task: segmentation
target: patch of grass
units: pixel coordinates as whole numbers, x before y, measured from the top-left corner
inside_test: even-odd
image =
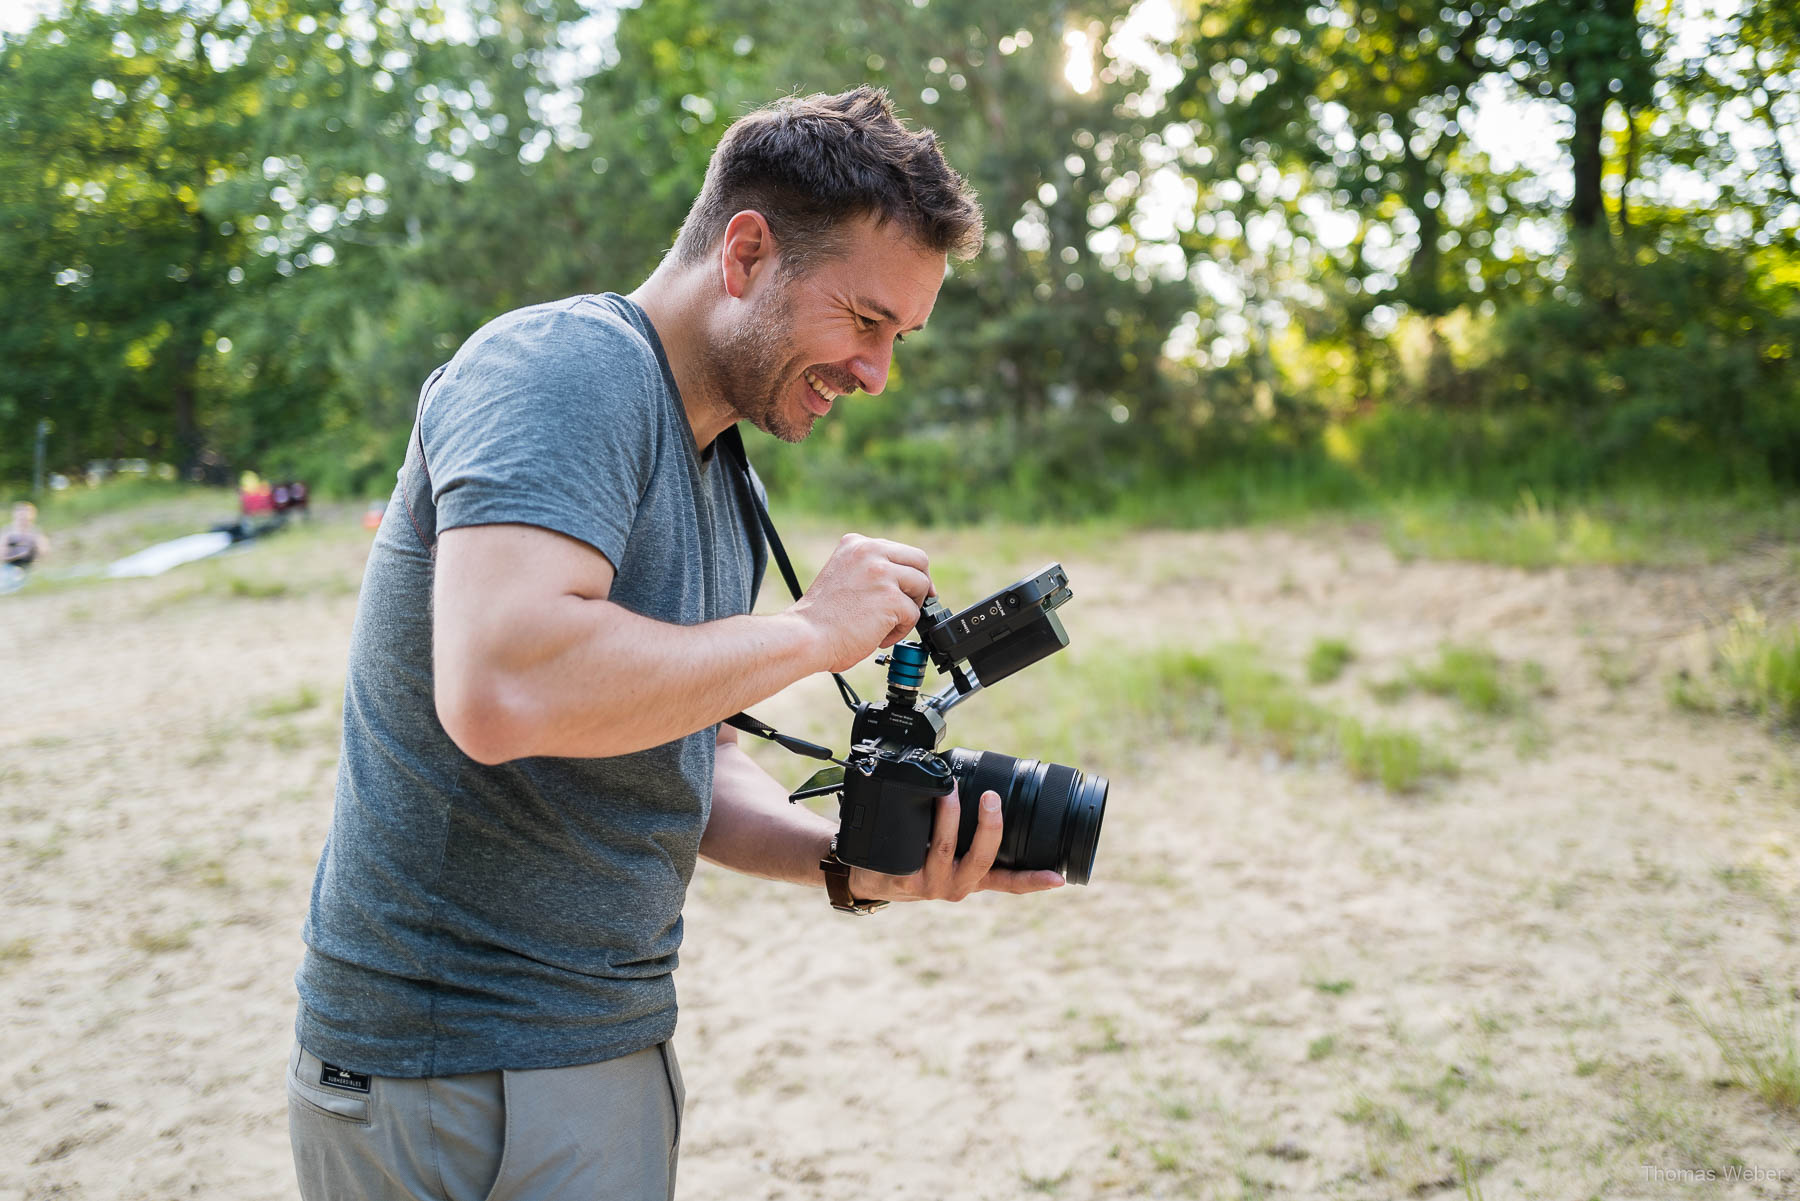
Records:
[[[1030,1192],[1053,1196],[1069,1181],[1072,1175],[1072,1169],[1067,1169],[1055,1176],[1035,1176],[1025,1172],[1020,1172],[1020,1181]]]
[[[197,883],[210,888],[225,888],[229,883],[223,862],[215,857],[203,857],[200,852],[192,848],[182,847],[170,852],[161,859],[162,870],[171,875],[191,877]]]
[[[1388,501],[1383,516],[1384,535],[1391,548],[1403,558],[1434,558],[1486,562],[1536,570],[1561,565],[1622,564],[1691,566],[1720,560],[1756,538],[1791,537],[1800,521],[1800,504],[1756,495],[1714,497],[1657,495],[1625,489],[1573,502],[1545,501],[1525,488],[1510,508],[1448,496]]]
[[[1571,1040],[1568,1047],[1573,1066],[1573,1074],[1579,1078],[1586,1078],[1596,1075],[1605,1065],[1605,1058],[1603,1054],[1599,1054],[1589,1057],[1582,1056],[1577,1050]]]
[[[1399,1140],[1411,1138],[1413,1130],[1403,1114],[1395,1107],[1377,1101],[1365,1093],[1357,1093],[1349,1109],[1340,1112],[1338,1116],[1347,1123],[1363,1127],[1388,1138]]]
[[[1689,1001],[1684,1006],[1718,1050],[1733,1081],[1751,1090],[1771,1108],[1788,1113],[1800,1112],[1800,1014],[1792,1001],[1774,1001],[1760,1006],[1752,1005],[1734,984],[1729,991],[1733,1012],[1714,1016]]]
[[[1354,982],[1348,979],[1326,979],[1312,981],[1312,986],[1319,992],[1335,996],[1343,996],[1354,989]]]
[[[186,758],[188,767],[210,766],[223,760],[227,749],[236,738],[237,732],[234,727],[220,722],[207,726],[200,734],[201,745]]]
[[[1771,629],[1765,617],[1753,608],[1745,608],[1734,618],[1720,646],[1719,655],[1725,677],[1745,707],[1782,725],[1800,728],[1800,625],[1790,625],[1784,629]]]
[[[1428,747],[1419,736],[1410,731],[1385,727],[1368,728],[1354,719],[1347,718],[1340,724],[1338,736],[1346,768],[1356,779],[1377,782],[1390,793],[1403,794],[1416,791],[1427,776],[1454,777],[1460,769],[1452,758]]]
[[[1306,670],[1309,682],[1318,685],[1334,682],[1355,658],[1354,650],[1348,641],[1342,639],[1320,638],[1314,642],[1307,657]]]
[[[283,721],[272,725],[261,731],[263,737],[277,750],[292,752],[304,748],[310,740],[308,733],[292,722]]]
[[[1596,672],[1600,680],[1609,691],[1620,692],[1636,682],[1643,674],[1643,665],[1624,651],[1598,646],[1587,648],[1594,659]]]
[[[0,942],[0,966],[24,962],[32,958],[35,952],[33,939],[21,937]]]
[[[1456,1099],[1471,1086],[1469,1076],[1464,1069],[1454,1064],[1446,1067],[1444,1071],[1433,1079],[1420,1083],[1408,1083],[1400,1085],[1400,1091],[1420,1101],[1429,1103],[1440,1113],[1447,1112]]]
[[[1366,686],[1372,697],[1379,703],[1386,705],[1395,704],[1413,690],[1413,686],[1410,680],[1403,677],[1397,677],[1385,680],[1369,681]]]
[[[1092,1020],[1099,1036],[1097,1040],[1077,1044],[1076,1050],[1083,1053],[1116,1054],[1127,1050],[1128,1044],[1120,1037],[1117,1020],[1109,1015],[1098,1015]]]
[[[76,485],[60,491],[49,492],[36,499],[40,509],[40,523],[49,526],[68,525],[143,506],[147,503],[187,497],[198,497],[210,500],[231,496],[225,490],[147,475],[117,477],[95,486]]]
[[[1717,714],[1723,707],[1719,696],[1706,679],[1692,674],[1684,668],[1671,675],[1665,683],[1665,694],[1671,707],[1681,711],[1702,715]]]
[[[1461,1183],[1465,1197],[1470,1201],[1483,1201],[1483,1195],[1478,1182],[1478,1177],[1485,1169],[1485,1165],[1479,1162],[1472,1163],[1461,1147],[1452,1147],[1451,1152],[1453,1161],[1456,1167],[1456,1178]]]
[[[272,698],[257,706],[252,711],[254,716],[260,718],[270,718],[287,716],[314,708],[319,704],[319,692],[311,686],[302,684],[295,692]]]
[[[1173,1121],[1191,1121],[1196,1115],[1193,1105],[1184,1098],[1159,1096],[1157,1100],[1158,1109],[1163,1117]]]
[[[142,928],[133,931],[130,937],[130,943],[134,948],[147,953],[158,954],[186,949],[192,945],[192,927],[182,927],[166,931],[153,931]]]
[[[1505,678],[1500,658],[1487,649],[1446,644],[1440,647],[1437,661],[1424,667],[1414,667],[1409,673],[1413,683],[1432,694],[1451,698],[1468,710],[1484,716],[1507,716],[1517,711],[1521,703],[1519,695]]]
[[[1306,1057],[1308,1061],[1315,1062],[1328,1058],[1334,1053],[1337,1047],[1337,1040],[1335,1035],[1327,1034],[1318,1037],[1310,1041],[1307,1046]]]
[[[234,598],[259,600],[264,599],[274,599],[286,596],[290,590],[289,584],[282,580],[260,580],[237,576],[232,576],[227,579],[226,594]]]
[[[1541,503],[1528,488],[1510,511],[1490,506],[1397,503],[1391,507],[1384,529],[1389,546],[1403,558],[1423,557],[1487,562],[1536,569],[1571,563],[1604,564],[1643,561],[1648,551],[1616,523],[1578,506],[1561,509]]]
[[[41,840],[33,840],[16,837],[7,839],[7,848],[22,856],[30,867],[41,866],[63,855],[66,850],[65,840],[69,829],[59,823],[47,837]]]

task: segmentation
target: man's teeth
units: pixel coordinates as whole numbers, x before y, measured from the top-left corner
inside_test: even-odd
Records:
[[[823,399],[828,402],[835,400],[840,394],[832,389],[810,371],[803,371],[803,375],[811,388]]]

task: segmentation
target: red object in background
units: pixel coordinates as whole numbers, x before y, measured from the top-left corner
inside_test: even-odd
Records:
[[[239,492],[241,511],[246,516],[254,516],[274,513],[276,509],[273,491],[266,483],[247,488],[240,488]]]
[[[362,521],[364,529],[373,531],[379,529],[385,513],[385,502],[377,500],[372,502],[364,513]]]
[[[273,485],[259,483],[250,487],[240,487],[239,492],[241,510],[245,517],[289,512],[294,510],[309,511],[309,491],[305,482],[291,481]]]

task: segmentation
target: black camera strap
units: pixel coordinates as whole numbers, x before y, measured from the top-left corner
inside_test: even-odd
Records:
[[[804,594],[794,569],[752,475],[740,430],[734,422],[719,435],[717,441],[736,465],[753,505],[773,557],[792,596],[798,601]],[[737,729],[774,742],[795,753],[814,758],[837,761],[832,750],[781,733],[747,713],[739,713],[725,719],[725,723]],[[854,713],[860,704],[860,698],[840,673],[831,672],[847,707]]]

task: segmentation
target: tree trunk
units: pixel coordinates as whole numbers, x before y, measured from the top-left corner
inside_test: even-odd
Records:
[[[1606,101],[1604,93],[1595,88],[1592,95],[1584,93],[1583,79],[1571,72],[1576,94],[1574,106],[1574,127],[1570,142],[1573,165],[1574,188],[1569,210],[1570,227],[1574,234],[1606,236],[1608,232],[1601,186],[1604,164],[1603,142]]]

